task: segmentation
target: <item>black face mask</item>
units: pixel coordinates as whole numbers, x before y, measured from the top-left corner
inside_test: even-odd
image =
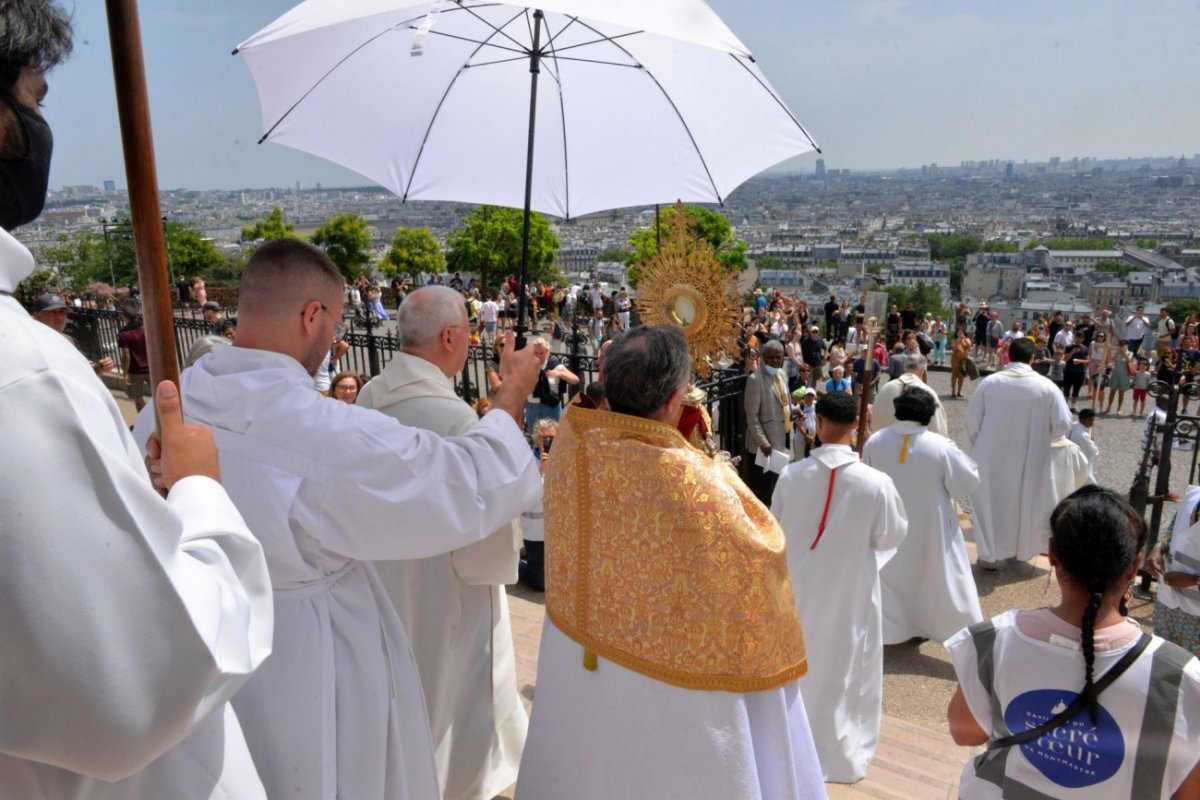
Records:
[[[47,190],[53,140],[49,125],[41,116],[26,108],[6,92],[0,91],[0,99],[8,103],[21,121],[27,141],[27,152],[23,158],[12,160],[0,160],[0,226],[10,231],[37,218],[43,209]]]

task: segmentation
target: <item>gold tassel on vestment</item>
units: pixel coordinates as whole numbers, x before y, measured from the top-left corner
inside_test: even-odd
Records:
[[[899,456],[899,463],[903,464],[906,462],[907,452],[910,435],[904,435]]]
[[[583,665],[584,669],[591,671],[596,671],[598,668],[598,661],[596,653],[590,649],[584,648]]]

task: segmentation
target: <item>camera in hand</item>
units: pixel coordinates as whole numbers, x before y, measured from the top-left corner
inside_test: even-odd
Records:
[[[545,437],[542,441],[542,450],[547,453],[550,451],[555,437]]]

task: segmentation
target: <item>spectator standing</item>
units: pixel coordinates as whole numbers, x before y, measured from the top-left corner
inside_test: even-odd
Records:
[[[810,376],[810,385],[816,388],[822,380],[823,376],[822,368],[825,359],[826,343],[821,337],[819,327],[813,324],[809,329],[808,336],[801,340],[802,359],[809,368]]]
[[[129,399],[133,401],[138,411],[145,407],[150,391],[150,380],[149,365],[144,324],[139,308],[127,304],[122,310],[122,317],[125,323],[118,334],[117,341],[121,351],[123,379]]]
[[[1144,305],[1139,304],[1136,308],[1134,314],[1125,319],[1125,328],[1126,342],[1133,357],[1137,357],[1145,336],[1150,329],[1150,324],[1144,312]]]

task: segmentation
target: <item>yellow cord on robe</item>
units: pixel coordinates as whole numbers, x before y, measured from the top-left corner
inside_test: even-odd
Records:
[[[910,435],[904,435],[899,456],[899,463],[904,464],[906,461],[907,451]]]
[[[598,667],[598,661],[596,653],[589,649],[585,648],[583,658],[583,668],[590,671],[597,671]]]

